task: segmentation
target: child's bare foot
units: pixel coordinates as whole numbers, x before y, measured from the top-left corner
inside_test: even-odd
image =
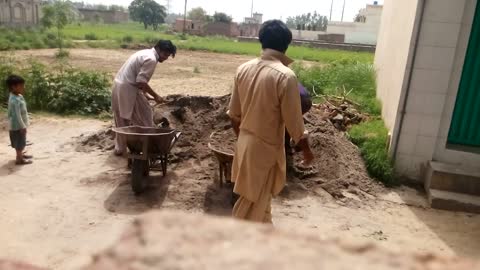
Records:
[[[22,160],[17,160],[15,164],[18,165],[28,165],[33,163],[33,161],[25,159],[20,159]]]
[[[31,159],[34,157],[32,155],[24,154],[23,153],[23,158],[26,159]]]

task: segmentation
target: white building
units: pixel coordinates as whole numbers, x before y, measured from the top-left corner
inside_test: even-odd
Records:
[[[385,0],[384,9],[375,58],[375,64],[377,71],[377,94],[383,105],[382,115],[391,135],[390,154],[394,157],[396,173],[417,182],[424,183],[434,207],[446,209],[464,210],[480,212],[480,179],[480,0]]]
[[[367,5],[365,9],[360,10],[359,14],[361,18],[361,20],[357,22],[338,22],[332,21],[328,23],[326,34],[337,34],[345,36],[344,41],[345,43],[349,43],[368,44],[375,45],[377,41],[378,34],[380,27],[383,5],[378,5],[375,1],[375,4]]]

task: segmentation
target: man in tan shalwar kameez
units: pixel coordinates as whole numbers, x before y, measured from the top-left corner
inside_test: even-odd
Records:
[[[112,93],[112,109],[116,127],[135,126],[154,127],[153,116],[153,111],[149,103],[147,97],[152,98],[160,104],[163,100],[148,84],[154,72],[158,62],[162,63],[171,56],[175,58],[176,48],[171,41],[161,40],[153,48],[139,51],[132,55],[124,64],[115,77]],[[126,151],[126,143],[125,138],[117,133],[115,143],[115,155],[123,155]]]
[[[271,208],[271,202],[272,196],[278,195],[285,185],[286,179],[286,166],[284,142],[285,126],[293,141],[302,149],[304,156],[304,162],[308,164],[313,160],[304,126],[297,80],[293,71],[287,67],[293,61],[284,55],[292,39],[292,34],[283,22],[275,20],[265,22],[260,31],[259,37],[262,44],[263,52],[261,57],[246,63],[239,67],[236,76],[228,114],[232,121],[233,127],[238,136],[232,171],[232,179],[235,183],[234,192],[240,196],[233,209],[233,217],[241,219],[266,223],[272,223]]]

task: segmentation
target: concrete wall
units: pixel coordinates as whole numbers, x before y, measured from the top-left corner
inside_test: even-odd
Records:
[[[110,24],[120,23],[124,22],[128,22],[129,17],[128,12],[109,10],[102,10],[82,9],[78,9],[79,13],[80,13],[82,17],[82,21],[95,22],[98,20],[100,20],[105,23]]]
[[[293,35],[293,39],[315,40],[318,40],[319,35],[324,35],[327,33],[324,31],[315,31],[301,30],[291,29]]]
[[[393,0],[385,0],[383,12],[375,58],[375,67],[377,71],[377,97],[382,101],[382,115],[391,134],[394,134],[397,124],[401,95],[405,87],[405,80],[408,71],[407,64],[412,51],[411,43],[412,43],[415,19],[418,11],[418,0],[405,0],[401,1]],[[396,14],[402,14],[400,17]]]
[[[378,5],[367,5],[367,7],[359,12],[366,18],[365,22],[329,22],[327,29],[327,34],[345,34],[345,43],[371,44],[374,45],[377,43],[378,35],[380,27],[381,20],[383,7]]]
[[[380,69],[379,75],[379,95],[384,102],[384,114],[387,124],[394,134],[398,133],[399,141],[396,155],[396,171],[402,175],[419,182],[423,181],[423,173],[427,162],[432,160],[464,166],[478,166],[480,162],[480,155],[471,153],[447,149],[447,138],[456,98],[475,9],[476,0],[426,0],[425,13],[421,26],[418,44],[412,43],[411,49],[417,47],[417,54],[415,59],[412,63],[412,75],[408,98],[405,111],[397,110],[397,117],[392,116],[393,109],[388,104],[396,103],[397,95],[392,97],[393,92],[386,86],[390,84],[384,80],[397,80],[398,75],[385,73],[388,69]],[[376,62],[380,63],[389,59],[388,54],[378,54]],[[398,116],[405,113],[402,129],[399,131]],[[407,77],[403,75],[404,79],[403,86],[407,81]],[[400,105],[404,97],[399,97]],[[394,118],[396,123],[392,125]],[[393,52],[397,51],[396,47]]]
[[[0,0],[0,24],[15,26],[28,26],[37,24],[40,22],[41,14],[41,10],[40,1],[36,0],[31,1],[21,0]]]

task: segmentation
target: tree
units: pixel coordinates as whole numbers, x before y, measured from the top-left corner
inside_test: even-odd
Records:
[[[41,20],[41,24],[47,29],[54,28],[56,29],[58,46],[61,52],[63,48],[63,34],[62,32],[65,26],[73,21],[74,13],[71,4],[67,2],[59,0],[57,0],[50,4],[43,7],[43,16]]]
[[[153,0],[134,0],[128,8],[131,19],[135,21],[143,23],[145,30],[148,26],[152,26],[154,30],[157,30],[159,25],[165,22],[166,12],[166,8]]]
[[[327,29],[328,21],[327,17],[319,14],[315,10],[314,14],[310,13],[299,15],[292,17],[288,17],[286,21],[287,26],[294,29],[301,30],[324,31]]]
[[[195,21],[207,21],[207,17],[208,17],[207,13],[203,8],[199,7],[195,8],[194,8],[189,11],[188,16],[189,19]]]
[[[215,14],[213,16],[213,21],[216,22],[221,22],[228,23],[232,22],[232,17],[231,17],[224,13],[220,12],[215,12]]]

